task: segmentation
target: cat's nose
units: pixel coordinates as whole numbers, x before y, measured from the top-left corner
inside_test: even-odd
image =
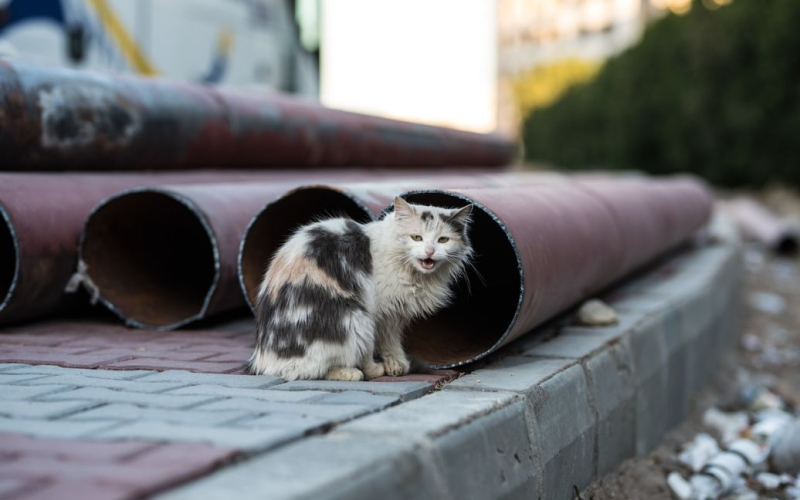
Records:
[[[426,247],[425,251],[426,251],[427,256],[430,257],[435,253],[435,249],[432,247]]]

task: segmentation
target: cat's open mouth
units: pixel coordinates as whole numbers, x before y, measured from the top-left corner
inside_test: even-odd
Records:
[[[428,258],[429,259],[420,259],[419,261],[422,268],[426,270],[430,270],[433,269],[436,263],[437,262],[432,259]]]

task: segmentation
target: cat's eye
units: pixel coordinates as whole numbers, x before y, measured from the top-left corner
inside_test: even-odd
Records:
[[[411,239],[418,242],[423,240],[422,236],[418,235],[411,235]]]
[[[438,243],[447,243],[450,239],[449,237],[445,237],[443,236],[438,239]]]

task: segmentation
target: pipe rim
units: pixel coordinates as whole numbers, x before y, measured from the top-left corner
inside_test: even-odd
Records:
[[[209,239],[214,263],[214,271],[211,284],[203,300],[202,306],[196,314],[174,323],[167,325],[151,325],[144,322],[127,317],[112,301],[103,296],[102,291],[98,288],[98,301],[123,320],[126,326],[142,329],[157,331],[170,331],[180,328],[203,318],[218,287],[221,276],[221,266],[218,241],[211,225],[206,216],[194,203],[191,199],[175,191],[166,188],[154,187],[139,187],[125,190],[106,198],[93,208],[84,222],[80,237],[78,249],[78,262],[85,264],[83,256],[88,226],[99,211],[109,204],[123,197],[135,194],[146,193],[163,195],[181,204],[198,220]],[[87,265],[87,274],[90,272]]]
[[[468,202],[488,215],[493,221],[500,228],[507,238],[515,257],[519,276],[519,291],[517,303],[514,311],[502,335],[492,344],[490,348],[471,358],[450,363],[423,363],[422,367],[429,369],[447,369],[462,366],[479,360],[494,352],[504,345],[519,317],[526,291],[525,282],[525,272],[517,243],[509,229],[499,216],[483,204],[473,198],[455,191],[443,189],[424,189],[408,191],[398,196],[405,198],[420,195],[442,195]],[[379,220],[394,209],[394,204],[392,203],[380,213]],[[413,203],[413,199],[408,201]]]
[[[250,220],[247,225],[239,244],[237,259],[237,275],[240,289],[251,312],[256,315],[256,306],[250,298],[250,295],[245,282],[244,263],[244,259],[246,247],[253,228],[260,220],[270,208],[290,197],[298,195],[300,193],[318,190],[340,195],[344,197],[362,211],[364,215],[375,221],[376,217],[372,210],[356,196],[346,189],[342,189],[333,185],[319,184],[310,184],[297,187],[288,191],[279,197],[265,204]]]
[[[8,213],[4,206],[0,203],[0,220],[10,239],[14,262],[11,278],[5,291],[0,288],[0,293],[4,294],[0,298],[0,313],[3,312],[11,301],[17,286],[19,278],[21,262],[19,242],[14,226]]]

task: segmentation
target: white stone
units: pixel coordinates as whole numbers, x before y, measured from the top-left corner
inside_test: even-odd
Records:
[[[618,318],[614,309],[604,302],[598,299],[591,299],[583,304],[579,309],[577,313],[577,322],[584,325],[591,326],[604,326],[613,325],[618,323]]]

